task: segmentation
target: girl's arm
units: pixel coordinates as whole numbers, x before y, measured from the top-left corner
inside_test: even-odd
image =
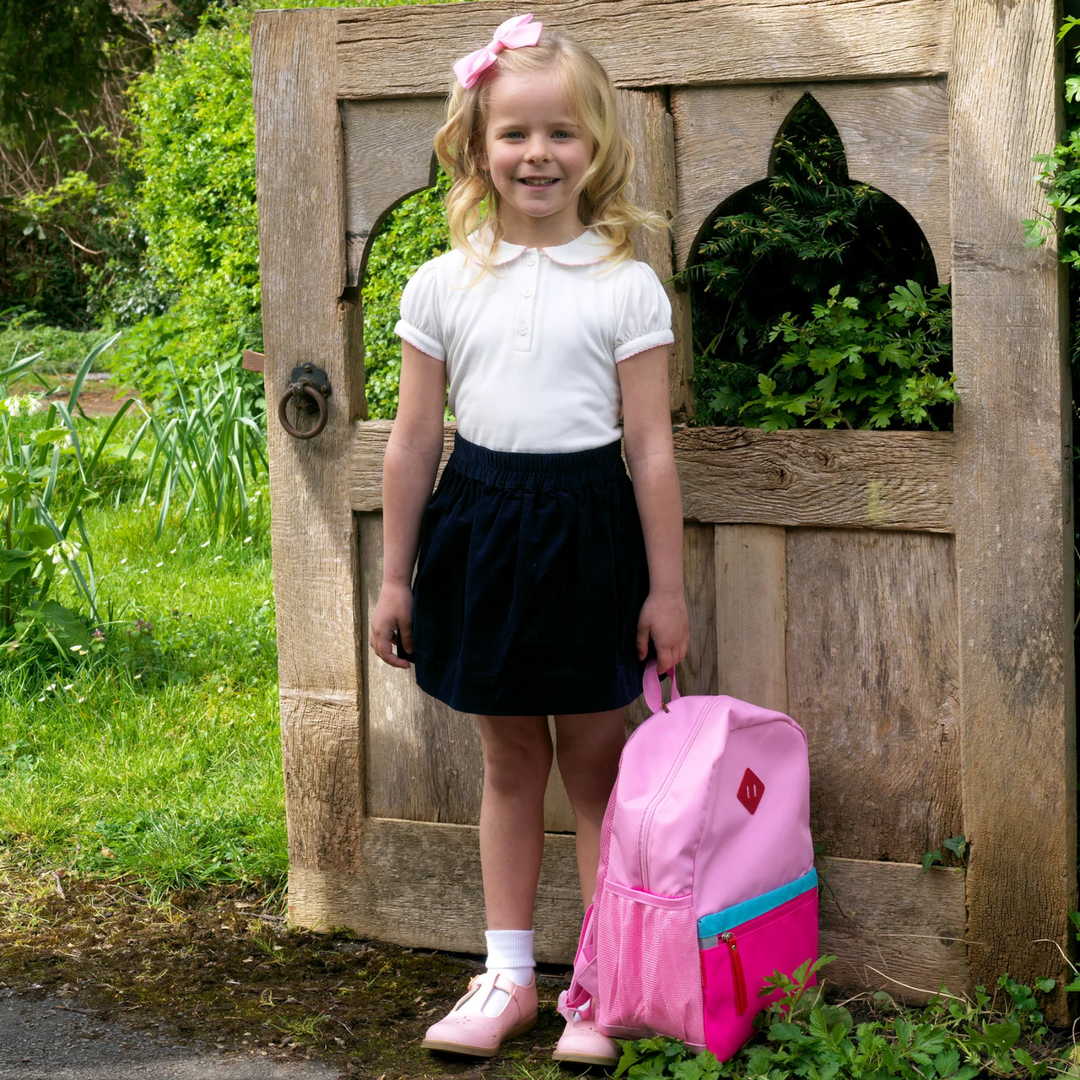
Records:
[[[660,346],[628,358],[617,365],[622,395],[625,447],[646,546],[651,589],[639,617],[637,636],[638,659],[645,659],[650,636],[656,648],[658,669],[664,672],[679,663],[686,655],[689,639],[689,626],[684,594],[683,567],[683,521],[681,497],[675,463],[669,407],[668,374],[668,346]]]
[[[380,595],[370,619],[370,644],[379,657],[392,666],[406,668],[411,665],[393,652],[393,635],[396,630],[405,651],[412,652],[412,576],[418,549],[421,522],[424,508],[433,488],[443,445],[443,420],[446,395],[446,366],[403,340],[398,412],[385,453],[383,473],[383,580]]]

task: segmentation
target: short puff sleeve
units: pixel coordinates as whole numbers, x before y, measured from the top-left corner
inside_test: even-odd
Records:
[[[421,351],[437,360],[445,362],[447,355],[442,341],[440,282],[433,260],[421,266],[407,283],[402,294],[400,306],[400,318],[394,329],[394,333]]]
[[[622,277],[618,308],[614,358],[619,362],[639,353],[659,346],[673,344],[674,337],[671,327],[671,309],[669,300],[656,274],[648,264],[635,261],[628,266]]]

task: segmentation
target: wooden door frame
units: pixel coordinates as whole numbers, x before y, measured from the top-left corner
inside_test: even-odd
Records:
[[[679,461],[695,463],[684,493],[688,519],[772,525],[955,530],[958,582],[964,832],[972,845],[966,882],[969,981],[991,983],[1005,970],[1026,982],[1060,968],[1054,945],[1071,950],[1067,912],[1076,906],[1076,854],[1070,400],[1064,279],[1056,247],[1024,248],[1021,221],[1046,209],[1030,158],[1051,149],[1061,125],[1054,0],[998,5],[981,0],[629,0],[621,5],[617,34],[588,0],[535,3],[536,12],[595,49],[620,87],[635,89],[847,80],[948,79],[955,371],[961,398],[953,434],[792,432],[773,435],[727,428],[683,432]],[[408,943],[432,942],[430,918],[414,909],[425,883],[405,881],[406,852],[419,853],[440,873],[448,919],[434,935],[445,948],[476,948],[478,926],[453,923],[454,896],[477,908],[468,828],[366,818],[357,512],[378,507],[378,454],[387,426],[364,422],[362,318],[358,290],[348,279],[347,232],[365,245],[386,206],[359,223],[348,219],[341,100],[429,100],[442,95],[451,61],[476,45],[476,27],[494,25],[514,12],[509,3],[382,9],[261,11],[252,24],[267,400],[276,401],[294,365],[317,358],[334,387],[327,430],[310,443],[291,440],[270,421],[272,534],[289,841],[291,918],[304,925],[345,925]],[[567,837],[552,837],[538,913],[567,911],[576,891]],[[795,477],[762,499],[754,477]],[[866,903],[887,912],[888,903],[872,888]],[[930,477],[913,500],[911,476]],[[472,869],[454,875],[459,857]]]

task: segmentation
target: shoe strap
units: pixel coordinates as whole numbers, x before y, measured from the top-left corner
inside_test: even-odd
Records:
[[[482,989],[486,989],[485,1002],[493,990],[498,989],[507,994],[511,1000],[515,997],[518,985],[508,978],[499,973],[485,972],[471,979],[467,992],[456,1003],[454,1007],[455,1012]]]

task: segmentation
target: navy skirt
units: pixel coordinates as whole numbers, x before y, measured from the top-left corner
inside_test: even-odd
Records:
[[[631,483],[622,460],[619,443],[574,453],[529,454],[492,451],[457,436],[451,457],[425,510],[414,590],[414,659],[417,683],[426,692],[457,710],[484,715],[540,715],[597,712],[622,707],[640,696],[643,666],[636,657],[636,623],[649,586],[643,537]]]

